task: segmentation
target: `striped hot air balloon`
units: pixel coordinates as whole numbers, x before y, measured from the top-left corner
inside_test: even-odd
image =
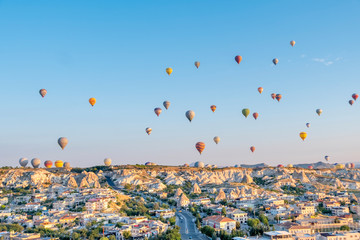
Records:
[[[31,161],[31,163],[34,169],[35,168],[39,168],[41,161],[39,158],[33,158]]]
[[[195,146],[198,151],[200,154],[201,156],[201,154],[205,148],[205,144],[202,142],[197,142]]]
[[[164,101],[163,103],[163,107],[164,106],[166,110],[170,107],[170,102],[168,101]]]
[[[57,160],[56,162],[55,160],[55,166],[58,168],[62,168],[64,164],[65,163],[61,160]]]
[[[212,112],[215,112],[216,108],[217,108],[216,105],[211,105],[210,108]]]
[[[281,100],[282,96],[281,94],[276,94],[276,98],[278,102]]]
[[[44,162],[44,166],[47,168],[51,168],[53,164],[53,162],[49,160],[48,160]]]
[[[154,111],[157,116],[159,116],[161,114],[162,110],[161,108],[155,108]]]
[[[275,99],[276,98],[276,94],[274,93],[272,93],[271,96],[272,99]]]
[[[146,132],[149,136],[151,134],[152,130],[152,129],[148,127],[147,129],[146,127]]]
[[[26,166],[28,163],[28,159],[26,158],[20,158],[19,163],[21,166],[22,167],[26,167]]]
[[[40,95],[44,98],[47,93],[47,90],[45,89],[40,89],[39,91]]]

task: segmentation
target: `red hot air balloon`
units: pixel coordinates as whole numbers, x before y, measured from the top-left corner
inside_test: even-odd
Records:
[[[354,163],[350,163],[350,168],[355,168],[355,164]]]
[[[258,118],[259,114],[256,112],[252,114],[254,115],[253,116],[255,120]]]
[[[313,169],[313,166],[309,165],[311,166],[308,166],[308,169],[311,169],[309,170]]]
[[[276,98],[278,102],[281,100],[282,96],[281,94],[276,94]]]
[[[217,107],[215,105],[211,105],[210,108],[212,111],[212,112],[216,112],[215,111]]]
[[[205,144],[202,142],[197,142],[195,146],[199,153],[201,154],[205,148]]]
[[[250,147],[251,152],[254,152],[255,151],[255,147],[253,146]]]
[[[285,167],[281,164],[280,164],[276,167],[281,168]]]
[[[157,116],[159,116],[161,114],[162,110],[161,108],[155,108],[154,111]]]
[[[44,164],[46,168],[51,168],[53,164],[52,161],[48,160],[47,161],[46,160]]]
[[[349,100],[349,104],[352,105],[354,104],[354,100]]]
[[[239,64],[242,60],[242,56],[237,55],[235,58],[235,61]]]
[[[275,99],[276,98],[276,94],[274,93],[271,94],[272,99]]]
[[[352,96],[352,98],[356,101],[358,97],[358,94],[354,93]]]

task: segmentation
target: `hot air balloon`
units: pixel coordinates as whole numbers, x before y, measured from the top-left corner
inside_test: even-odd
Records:
[[[235,61],[239,64],[242,60],[242,56],[237,55],[235,58]]]
[[[282,168],[285,167],[281,164],[277,165],[278,168]]]
[[[149,136],[151,134],[152,130],[152,129],[148,127],[147,129],[146,127],[146,132]]]
[[[168,101],[165,101],[164,100],[163,105],[167,111],[168,107],[169,109],[170,103],[169,101]]]
[[[293,168],[293,165],[292,164],[288,164],[287,167],[289,168]]]
[[[256,112],[252,114],[254,115],[253,116],[255,120],[258,118],[259,114]]]
[[[307,135],[307,133],[305,132],[301,132],[300,134],[300,138],[304,141],[306,139]]]
[[[201,63],[197,61],[193,64],[195,64],[196,68],[199,68],[200,64]]]
[[[261,87],[260,88],[259,86],[258,91],[260,94],[263,92],[263,88]]]
[[[276,94],[274,93],[271,94],[272,99],[275,99],[276,98]]]
[[[255,147],[253,146],[250,147],[251,152],[254,152],[255,151]]]
[[[206,165],[202,162],[200,161],[196,161],[198,162],[195,162],[194,166],[200,168],[204,168],[205,166]]]
[[[355,100],[349,100],[349,104],[352,105],[353,105],[354,101]]]
[[[47,93],[47,90],[45,89],[40,89],[39,91],[40,95],[44,98]]]
[[[213,139],[216,144],[218,144],[220,141],[220,137],[216,136],[213,138]]]
[[[326,161],[329,161],[330,157],[328,156],[326,156],[324,157]]]
[[[186,163],[182,166],[185,167],[189,167],[189,164]]]
[[[282,96],[281,94],[276,94],[276,98],[278,102],[281,100]]]
[[[352,98],[356,101],[358,97],[358,94],[354,93],[352,96]]]
[[[58,160],[56,161],[55,162],[55,166],[58,168],[62,168],[64,164],[62,160]]]
[[[166,68],[166,73],[170,76],[173,71],[173,69],[171,68]]]
[[[322,114],[322,110],[321,109],[317,109],[316,112],[319,116]]]
[[[21,167],[26,167],[26,166],[28,163],[28,159],[26,158],[20,158],[19,161],[19,165],[20,163]]]
[[[64,149],[68,143],[68,139],[65,137],[61,137],[58,139],[58,143],[62,149]]]
[[[162,110],[161,108],[155,108],[154,111],[157,116],[159,116],[161,114]]]
[[[248,109],[244,109],[243,108],[242,113],[245,117],[246,119],[247,117],[250,113],[250,110]]]
[[[64,168],[70,168],[70,163],[69,162],[65,162],[64,164]]]
[[[32,166],[35,168],[39,168],[41,162],[40,159],[36,158],[33,158],[31,161]]]
[[[312,170],[313,168],[314,167],[310,165],[309,167],[308,165],[308,169]]]
[[[201,156],[201,154],[205,148],[205,144],[202,142],[197,142],[195,146],[198,151],[200,154]]]
[[[355,164],[354,163],[350,163],[350,168],[355,168]]]
[[[44,162],[44,166],[47,168],[51,168],[53,164],[52,161],[48,160]]]
[[[295,45],[295,41],[293,39],[291,42],[290,40],[290,45],[293,47]]]
[[[211,105],[210,108],[212,111],[212,112],[216,112],[215,111],[217,107],[215,105]]]
[[[272,61],[274,65],[277,65],[278,61],[279,62],[277,58],[274,58]]]
[[[306,123],[307,128],[311,127],[310,126],[310,123]]]
[[[185,115],[188,119],[190,122],[191,122],[195,115],[194,111],[190,110],[186,112]]]
[[[96,102],[96,99],[95,98],[91,98],[90,97],[89,102],[91,105],[92,106],[94,106]]]
[[[110,158],[105,158],[104,160],[104,164],[107,166],[110,166],[112,161]]]

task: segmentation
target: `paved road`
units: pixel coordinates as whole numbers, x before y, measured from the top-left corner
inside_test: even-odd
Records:
[[[198,231],[194,222],[194,218],[191,213],[190,213],[186,211],[181,211],[183,212],[178,212],[176,213],[177,217],[177,225],[180,226],[180,231],[182,240],[188,240],[190,236],[195,240],[206,240],[210,239],[208,238],[200,232]]]

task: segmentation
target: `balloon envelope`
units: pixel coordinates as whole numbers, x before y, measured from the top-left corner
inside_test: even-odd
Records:
[[[190,122],[191,122],[195,115],[194,111],[190,110],[186,112],[185,115]]]
[[[52,161],[48,160],[44,162],[44,166],[47,168],[51,168],[53,164]]]
[[[275,58],[271,61],[273,61],[274,65],[277,65],[279,61],[277,58]]]
[[[295,41],[293,39],[291,42],[290,40],[290,45],[293,47],[295,45]]]
[[[239,64],[242,60],[242,56],[237,55],[235,58],[235,61]]]
[[[200,64],[200,63],[201,62],[197,61],[193,64],[195,64],[196,68],[199,68]]]
[[[319,116],[322,114],[322,109],[317,109],[316,112]]]
[[[40,92],[40,95],[44,98],[47,93],[47,90],[45,89],[40,89],[39,94]]]
[[[61,137],[58,139],[58,143],[62,149],[64,149],[68,143],[68,139],[65,137]]]
[[[220,137],[216,136],[213,138],[213,139],[216,144],[218,144],[220,141]]]
[[[166,73],[170,76],[173,71],[173,69],[171,68],[166,68]]]
[[[104,160],[104,164],[107,166],[110,166],[112,161],[110,158],[105,158]]]
[[[330,157],[329,159],[329,156],[325,156],[325,160],[328,161],[329,161]]]
[[[250,110],[248,109],[243,109],[242,112],[243,115],[247,118],[250,113]]]
[[[161,114],[162,110],[161,108],[155,108],[154,111],[157,116],[159,116]]]
[[[32,166],[35,168],[39,168],[41,162],[40,159],[36,158],[33,158],[31,161]]]
[[[300,134],[300,138],[304,141],[306,139],[307,135],[307,133],[305,132],[301,132]]]
[[[354,104],[354,100],[349,100],[349,104],[352,105]]]
[[[356,101],[358,97],[358,94],[354,93],[352,96],[352,98]]]
[[[263,88],[261,87],[260,88],[259,86],[258,91],[260,94],[263,92]]]
[[[253,116],[255,120],[258,118],[259,114],[256,112],[252,114],[254,115]]]
[[[65,162],[64,164],[64,168],[70,168],[70,163],[69,162]]]
[[[282,96],[281,94],[276,94],[276,98],[278,102],[281,100]]]
[[[311,127],[310,126],[310,123],[306,123],[307,128]]]
[[[272,93],[271,96],[272,99],[275,99],[276,98],[276,94],[274,93]]]
[[[28,159],[26,158],[21,158],[19,159],[19,163],[22,167],[26,167],[26,166],[28,163]]]
[[[212,111],[212,112],[216,112],[215,111],[217,107],[215,105],[211,105],[210,108]]]
[[[151,134],[152,130],[152,129],[148,127],[147,129],[146,127],[146,132],[149,136]]]
[[[170,103],[169,101],[168,101],[165,101],[164,100],[163,105],[167,111],[168,107],[169,109]]]
[[[199,153],[201,154],[205,148],[205,144],[202,142],[197,142],[195,146]]]
[[[58,168],[62,168],[64,164],[62,160],[58,160],[56,161],[55,162],[55,166]]]
[[[251,152],[254,152],[255,151],[255,147],[253,146],[250,147]]]
[[[91,98],[90,97],[89,102],[91,105],[92,106],[94,106],[96,102],[96,99],[95,98]]]

